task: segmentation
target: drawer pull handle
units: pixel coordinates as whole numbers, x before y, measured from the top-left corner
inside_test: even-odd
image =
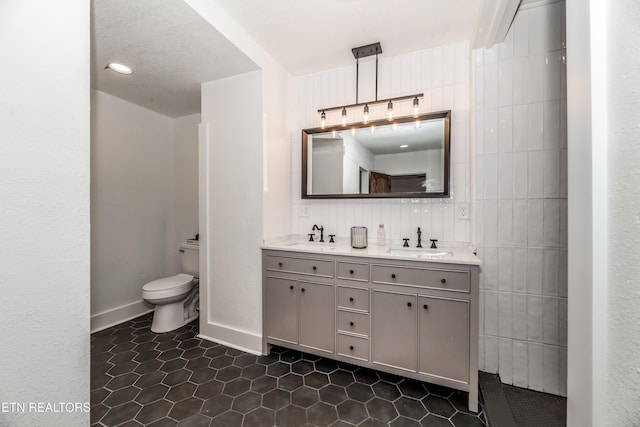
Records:
[[[392,274],[391,275],[392,279],[395,279],[396,278],[396,274],[394,273]]]
[[[291,284],[289,288],[291,289],[289,290],[292,290],[294,289],[294,286],[292,285]]]
[[[301,288],[301,292],[305,292],[305,288]]]
[[[349,300],[350,302],[354,302],[354,298],[352,297],[350,297]]]
[[[424,304],[423,307],[426,311],[428,309],[428,305],[426,304]]]
[[[278,264],[279,267],[282,267],[283,265],[282,261],[281,263],[280,261]]]
[[[349,349],[352,351],[354,350],[354,346],[352,345],[348,347],[350,348]]]
[[[353,275],[354,274],[354,270],[349,270],[349,274]]]
[[[352,320],[350,323],[351,328],[352,327],[354,326],[354,322]]]
[[[412,307],[412,303],[411,302],[407,302],[407,306],[410,307]]]
[[[445,284],[446,283],[446,279],[444,278],[442,278],[441,281],[442,284]]]

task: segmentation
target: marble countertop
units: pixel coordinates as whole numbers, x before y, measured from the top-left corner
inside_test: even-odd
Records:
[[[303,236],[290,236],[282,239],[265,242],[261,249],[278,250],[283,250],[295,252],[310,253],[330,255],[342,255],[373,258],[379,258],[391,260],[401,260],[444,263],[472,265],[480,265],[481,261],[473,252],[470,247],[461,245],[460,246],[446,245],[440,246],[436,249],[429,249],[428,244],[422,249],[413,247],[404,248],[399,245],[390,245],[380,246],[373,242],[369,242],[368,247],[364,249],[355,249],[351,247],[348,239],[338,239],[336,243],[328,243],[328,239],[324,243],[310,242]]]

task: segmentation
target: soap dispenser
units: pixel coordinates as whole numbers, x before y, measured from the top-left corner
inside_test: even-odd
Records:
[[[379,224],[379,226],[377,234],[377,244],[380,246],[384,246],[386,242],[386,235],[384,227],[384,224]]]

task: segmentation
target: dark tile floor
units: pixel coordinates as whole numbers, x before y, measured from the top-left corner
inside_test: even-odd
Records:
[[[151,318],[149,314],[91,335],[91,426],[335,426],[485,426],[484,415],[467,412],[467,393],[419,382],[275,346],[269,356],[256,356],[198,338],[198,321],[164,335],[150,332]]]

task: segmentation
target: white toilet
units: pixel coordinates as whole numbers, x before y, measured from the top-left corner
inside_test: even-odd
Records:
[[[155,306],[151,330],[156,333],[168,332],[179,328],[197,318],[199,314],[199,288],[198,284],[199,268],[199,250],[198,241],[188,240],[180,245],[180,253],[182,273],[176,275],[155,280],[144,285],[142,291],[142,297],[146,302]]]

